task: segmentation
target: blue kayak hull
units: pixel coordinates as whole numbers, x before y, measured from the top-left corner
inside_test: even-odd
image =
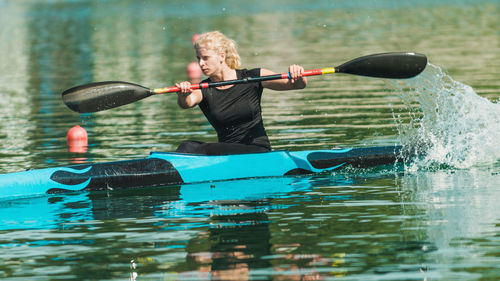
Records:
[[[86,190],[106,190],[187,184],[212,181],[308,174],[334,170],[344,166],[349,165],[360,168],[394,163],[398,160],[401,150],[401,146],[388,146],[345,149],[305,151],[290,152],[286,151],[275,151],[264,153],[212,156],[172,153],[152,152],[149,157],[142,159],[78,165],[63,167],[40,169],[0,175],[0,198],[33,196],[42,194]]]

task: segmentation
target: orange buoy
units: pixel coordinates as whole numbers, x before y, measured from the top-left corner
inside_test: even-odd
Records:
[[[198,63],[194,62],[192,62],[188,64],[186,68],[186,72],[189,80],[191,83],[198,83],[201,81],[202,75],[202,71]]]
[[[67,134],[67,143],[69,147],[69,151],[72,152],[80,153],[84,153],[87,151],[88,141],[88,135],[85,129],[78,125],[76,125],[69,130]]]
[[[194,43],[195,43],[197,39],[200,35],[201,34],[197,33],[193,35],[191,39],[192,44],[194,45]]]

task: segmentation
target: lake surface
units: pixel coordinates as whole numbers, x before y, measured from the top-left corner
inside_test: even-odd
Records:
[[[426,54],[430,64],[418,78],[396,81],[336,74],[310,77],[307,89],[285,92],[264,91],[263,114],[273,149],[303,150],[402,144],[419,148],[427,155],[412,162],[366,169],[348,169],[312,176],[257,179],[108,192],[76,193],[0,201],[0,280],[481,280],[500,279],[500,147],[500,71],[500,1],[262,1],[0,1],[0,173],[89,162],[101,162],[146,157],[150,151],[172,151],[185,139],[216,141],[215,134],[199,109],[180,110],[173,94],[164,94],[111,110],[90,114],[78,114],[69,110],[61,100],[61,91],[80,84],[110,80],[128,81],[152,88],[168,86],[186,79],[186,65],[195,59],[190,37],[197,33],[218,29],[237,41],[244,68],[262,67],[283,73],[292,62],[310,69],[336,66],[359,56],[389,51],[410,51]],[[85,153],[68,152],[66,131],[79,124],[89,133],[89,147]]]

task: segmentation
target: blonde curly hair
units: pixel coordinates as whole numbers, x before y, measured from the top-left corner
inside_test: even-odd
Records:
[[[237,51],[237,45],[235,41],[229,38],[222,33],[218,31],[212,31],[201,34],[196,40],[194,44],[194,48],[197,49],[202,46],[209,49],[219,53],[225,53],[226,57],[225,61],[228,66],[232,69],[239,69],[241,66],[241,60],[239,55]]]

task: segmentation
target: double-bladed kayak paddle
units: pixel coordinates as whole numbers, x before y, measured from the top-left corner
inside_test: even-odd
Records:
[[[180,91],[179,87],[171,87],[151,89],[132,83],[117,81],[106,81],[86,84],[68,89],[62,93],[63,102],[72,110],[81,113],[95,112],[110,109],[135,102],[153,95],[167,93],[171,93]],[[356,75],[380,78],[401,79],[411,78],[416,76],[424,70],[427,64],[427,59],[425,55],[416,53],[402,52],[374,54],[357,58],[347,62],[337,67],[331,67],[304,71],[303,76],[309,76],[338,73],[342,73]],[[192,85],[191,89],[195,90],[205,88],[272,80],[285,79],[289,79],[289,73],[282,73],[273,75],[215,82],[206,82]]]

